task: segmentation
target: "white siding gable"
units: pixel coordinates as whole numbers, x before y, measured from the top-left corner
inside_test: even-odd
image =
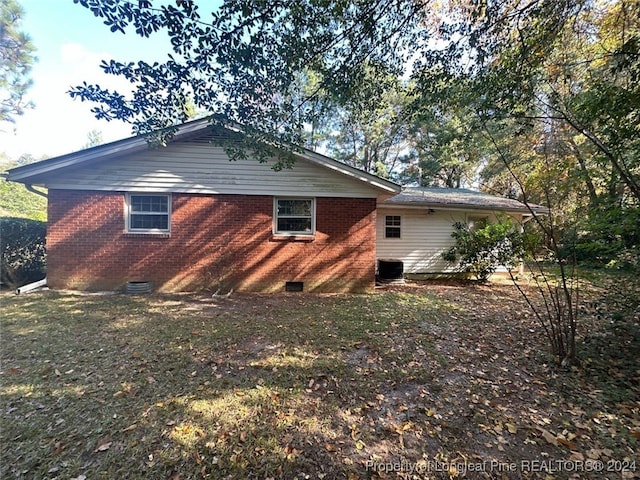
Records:
[[[374,198],[382,192],[366,183],[299,157],[292,170],[273,171],[271,163],[259,163],[256,159],[230,161],[223,148],[212,144],[183,142],[176,142],[164,148],[151,149],[125,157],[68,168],[61,174],[47,174],[33,181],[34,185],[41,182],[51,189],[153,192],[266,195],[291,195]]]

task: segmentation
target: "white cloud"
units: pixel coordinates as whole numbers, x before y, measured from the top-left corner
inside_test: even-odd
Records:
[[[60,49],[60,53],[61,61],[66,64],[77,64],[85,62],[87,59],[91,60],[94,55],[81,45],[76,43],[66,43],[61,45]]]

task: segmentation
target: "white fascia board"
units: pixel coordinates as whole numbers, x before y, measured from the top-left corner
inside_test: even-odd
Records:
[[[312,151],[305,149],[303,153],[297,155],[309,161],[366,183],[385,192],[400,193],[402,186],[396,183],[358,169]]]
[[[94,160],[103,159],[107,157],[115,157],[128,154],[149,147],[145,139],[140,139],[136,138],[113,142],[118,145],[110,144],[102,145],[93,149],[85,150],[50,159],[44,160],[40,162],[9,170],[7,179],[10,181],[15,181],[19,182],[29,178],[39,176],[63,168],[80,165]]]
[[[135,153],[149,148],[149,134],[132,137],[67,154],[9,170],[6,180],[20,182],[29,178],[49,173],[58,169],[75,166],[98,160],[103,160]],[[208,125],[208,119],[201,119],[179,126],[172,140],[176,140],[188,135],[199,131]]]

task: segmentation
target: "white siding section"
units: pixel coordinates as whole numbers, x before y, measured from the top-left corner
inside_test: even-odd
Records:
[[[48,175],[40,179],[52,189],[153,192],[167,192],[223,194],[270,195],[338,196],[360,198],[375,198],[381,191],[361,181],[303,159],[298,159],[292,170],[273,171],[270,163],[262,164],[255,160],[230,161],[223,149],[215,145],[191,143],[174,143],[165,148],[154,149],[119,159],[88,165],[64,171],[64,175]]]
[[[453,224],[458,221],[465,221],[466,216],[464,212],[446,211],[428,214],[428,209],[385,209],[379,206],[377,216],[377,259],[399,259],[404,262],[404,273],[436,273],[453,271],[452,267],[443,260],[441,254],[453,244],[451,234],[453,230]],[[385,215],[401,215],[401,239],[385,239]]]
[[[470,217],[486,217],[491,221],[496,221],[496,214],[492,212],[484,212],[476,210],[467,211],[445,210],[429,213],[429,208],[419,209],[385,208],[379,205],[377,211],[377,223],[376,227],[377,243],[377,259],[398,259],[404,261],[404,273],[441,273],[454,272],[456,268],[442,259],[442,253],[450,248],[455,241],[451,236],[456,222],[468,222]],[[385,219],[387,215],[401,216],[401,238],[385,239]],[[522,222],[522,215],[513,215],[514,220]],[[507,271],[502,266],[498,271]]]

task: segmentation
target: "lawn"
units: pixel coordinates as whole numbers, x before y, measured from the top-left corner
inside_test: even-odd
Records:
[[[557,368],[546,352],[545,339],[516,290],[507,284],[414,284],[366,295],[234,294],[228,298],[204,294],[131,296],[45,292],[18,296],[2,293],[0,478],[109,479],[113,478],[176,479],[200,478],[313,479],[406,478],[640,478],[640,333],[637,302],[627,294],[631,277],[619,277],[605,289],[596,282],[583,293],[584,301],[599,298],[599,308],[584,314],[580,329],[581,367]]]

